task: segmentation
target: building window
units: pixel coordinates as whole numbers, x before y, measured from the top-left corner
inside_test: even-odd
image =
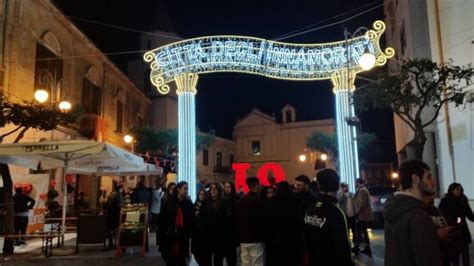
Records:
[[[84,78],[83,84],[82,99],[82,103],[85,113],[90,113],[98,115],[100,114],[101,106],[101,95],[102,97],[101,89],[96,85],[90,81],[86,78]]]
[[[207,149],[203,149],[203,160],[202,164],[206,166],[208,165],[209,161],[209,151]]]
[[[122,132],[123,128],[123,104],[119,101],[117,99],[116,121],[116,131],[118,132]]]
[[[293,122],[292,117],[292,110],[287,110],[286,113],[286,122]]]
[[[315,165],[314,166],[315,170],[318,170],[326,168],[326,164],[324,160],[320,159],[316,159]]]
[[[261,150],[260,141],[252,141],[251,146],[251,151],[252,155],[257,156],[261,155]]]
[[[229,156],[229,165],[232,166],[232,163],[233,165],[235,158],[234,160],[234,156],[235,155],[231,154]]]
[[[216,164],[217,168],[220,168],[218,169],[222,168],[222,154],[221,152],[217,152],[216,155]]]
[[[63,67],[63,60],[60,58],[44,45],[37,43],[36,50],[35,74],[34,89],[42,89],[46,90],[49,94],[49,98],[51,102],[60,101],[60,94],[62,77]]]

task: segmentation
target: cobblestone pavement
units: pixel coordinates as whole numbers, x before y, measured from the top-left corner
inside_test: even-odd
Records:
[[[84,265],[92,266],[123,265],[166,265],[158,252],[154,242],[154,234],[150,234],[150,250],[144,258],[140,257],[138,249],[129,249],[122,257],[118,258],[114,257],[114,251],[103,251],[103,246],[81,246],[79,254],[74,254],[75,240],[73,236],[67,237],[65,248],[54,248],[52,257],[45,259],[40,249],[41,241],[37,240],[31,240],[25,248],[17,250],[18,254],[5,258],[1,258],[0,265],[23,265],[27,266],[32,265],[65,265],[69,266]],[[383,230],[373,230],[370,234],[373,254],[371,258],[362,254],[355,257],[356,265],[373,266],[383,266],[384,248]],[[191,261],[190,266],[198,265],[193,261]],[[472,244],[471,246],[471,257],[474,252]],[[3,238],[0,243],[3,247]],[[22,250],[27,252],[20,253]]]

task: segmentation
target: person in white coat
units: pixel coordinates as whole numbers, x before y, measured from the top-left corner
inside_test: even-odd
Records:
[[[152,197],[150,209],[150,228],[155,230],[156,231],[158,223],[158,220],[161,208],[161,204],[163,195],[164,194],[161,186],[161,182],[158,180],[156,180],[155,185],[152,191]]]

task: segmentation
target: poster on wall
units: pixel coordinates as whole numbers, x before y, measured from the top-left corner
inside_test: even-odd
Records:
[[[40,198],[40,194],[48,192],[49,184],[49,174],[26,174],[12,173],[12,178],[14,186],[19,186],[27,188],[27,195],[34,199],[36,202],[34,207],[29,212],[29,221],[27,231],[27,233],[38,231],[43,229],[44,224],[45,206],[45,200]]]

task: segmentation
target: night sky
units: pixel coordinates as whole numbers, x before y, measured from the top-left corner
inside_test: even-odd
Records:
[[[184,38],[222,34],[245,35],[269,39],[273,39],[305,27],[310,29],[338,21],[383,4],[383,0],[342,0],[320,1],[245,0],[197,1],[167,0],[83,0],[79,1],[63,0],[53,0],[92,41],[105,53],[139,50],[138,41],[140,33],[117,29],[84,21],[86,19],[143,31],[157,30],[173,31]],[[284,81],[246,74],[217,73],[201,75],[198,84],[197,107],[197,123],[201,130],[215,129],[218,136],[231,138],[233,126],[237,120],[256,107],[270,116],[273,112],[279,118],[280,110],[285,104],[292,104],[297,110],[297,120],[334,118],[334,98],[329,81]],[[371,27],[372,22],[378,19],[383,19],[383,7],[379,7],[347,22],[287,39],[282,41],[304,43],[327,42],[343,40],[344,26],[352,32],[361,26]],[[364,131],[377,133],[378,140],[392,142],[394,138],[392,116],[390,112],[373,111],[360,115]],[[142,53],[109,56],[118,66],[126,72],[127,60],[141,58]],[[358,86],[363,85],[365,81],[358,81]],[[339,15],[339,17],[326,20]],[[371,77],[370,72],[366,77]]]

